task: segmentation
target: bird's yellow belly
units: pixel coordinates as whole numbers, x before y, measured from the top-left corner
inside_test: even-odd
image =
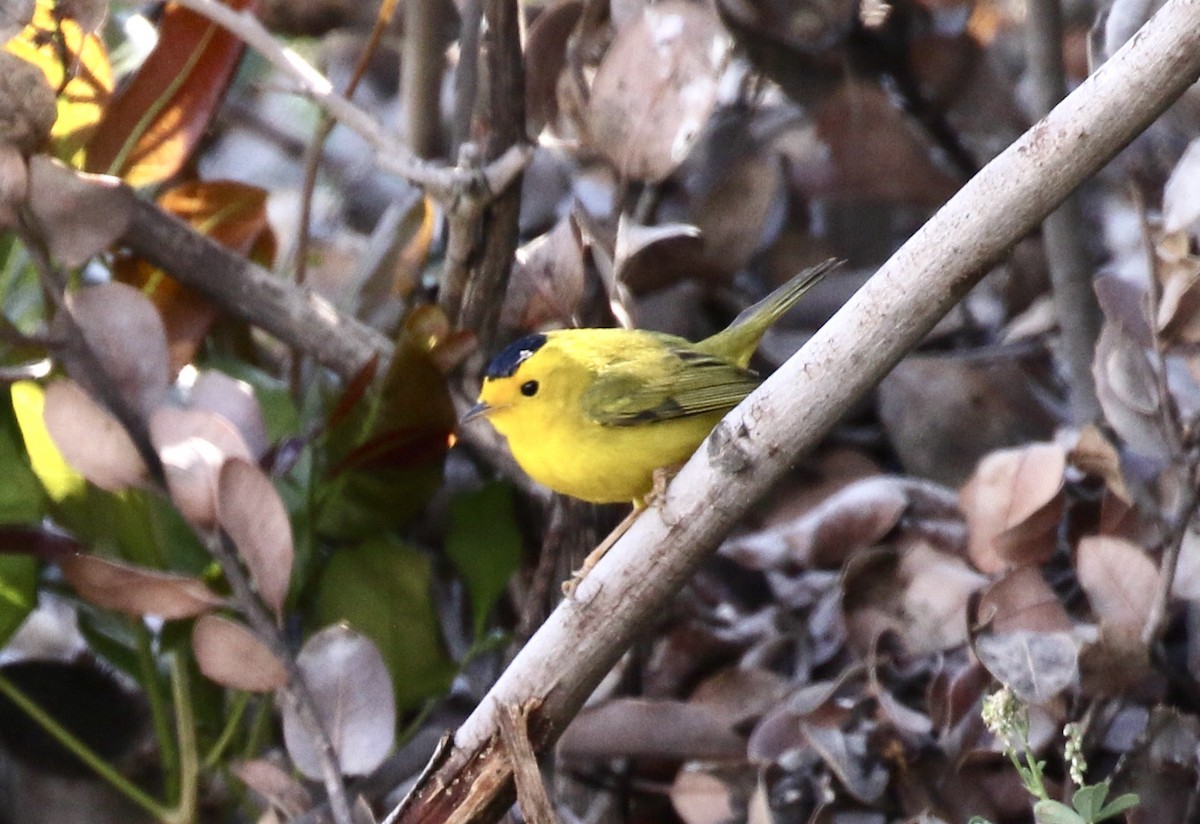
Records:
[[[538,482],[560,493],[596,503],[624,502],[643,499],[652,490],[654,470],[686,461],[722,416],[719,412],[711,414],[629,426],[603,426],[591,423],[567,432],[554,431],[553,426],[539,432],[509,433],[510,447],[525,472]]]

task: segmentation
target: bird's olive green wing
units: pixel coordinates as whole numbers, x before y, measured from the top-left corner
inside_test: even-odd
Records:
[[[625,426],[729,410],[758,385],[759,380],[753,372],[719,358],[685,346],[665,345],[639,353],[632,359],[612,364],[603,368],[581,398],[584,415],[602,425]]]

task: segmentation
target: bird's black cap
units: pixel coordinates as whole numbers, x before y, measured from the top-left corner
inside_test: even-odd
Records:
[[[546,343],[547,337],[543,334],[533,334],[522,337],[510,344],[496,355],[489,364],[484,376],[489,379],[495,379],[509,377],[513,375],[521,363],[532,355]]]

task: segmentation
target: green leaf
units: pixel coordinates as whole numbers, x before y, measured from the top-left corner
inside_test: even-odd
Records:
[[[1088,822],[1075,811],[1064,804],[1055,800],[1040,800],[1034,806],[1035,821],[1039,824],[1088,824]]]
[[[1135,793],[1125,793],[1112,800],[1107,806],[1100,810],[1094,821],[1099,822],[1109,819],[1137,806],[1140,802],[1139,796]]]
[[[398,710],[404,710],[446,689],[456,669],[443,647],[430,592],[431,566],[429,560],[415,549],[389,537],[377,537],[357,546],[339,550],[331,557],[318,582],[314,606],[315,629],[343,621],[375,641],[392,676]]]
[[[0,486],[0,523],[8,524],[21,523],[33,523],[40,520],[44,512],[42,487],[29,465],[20,431],[11,401],[11,395],[6,392],[0,402],[0,465],[4,472],[4,481]]]
[[[3,647],[20,626],[36,604],[37,573],[38,565],[36,559],[30,556],[0,554],[0,647]]]
[[[477,638],[482,636],[489,613],[504,590],[510,576],[520,567],[522,543],[520,532],[517,526],[512,487],[500,482],[493,482],[476,491],[460,494],[454,498],[449,507],[450,523],[444,549],[458,569],[466,585],[474,615],[474,631]]]
[[[1109,789],[1109,785],[1107,781],[1081,787],[1073,794],[1072,803],[1075,810],[1088,822],[1096,822],[1100,820],[1098,816],[1104,805]]]

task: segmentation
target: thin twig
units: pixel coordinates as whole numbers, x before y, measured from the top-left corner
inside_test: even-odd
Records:
[[[307,268],[311,235],[312,205],[325,145],[336,121],[324,110],[311,140],[305,151],[304,162],[304,177],[295,245],[290,257],[293,269],[293,281],[299,286],[303,286],[307,279]],[[346,99],[352,99],[393,16],[397,0],[384,0],[378,11],[370,34],[343,93]],[[301,379],[302,351],[293,347],[289,380],[293,397],[298,399],[302,396]]]
[[[1043,244],[1050,274],[1059,321],[1073,420],[1080,425],[1099,419],[1101,412],[1091,367],[1101,324],[1101,313],[1092,285],[1092,269],[1085,243],[1085,218],[1078,194],[1073,194],[1043,221]],[[1063,33],[1061,0],[1030,0],[1026,37],[1028,73],[1032,80],[1035,113],[1039,118],[1049,112],[1067,94],[1062,47]]]
[[[1141,638],[1146,645],[1155,644],[1166,628],[1173,584],[1184,539],[1200,506],[1198,455],[1186,432],[1180,417],[1180,411],[1170,390],[1163,338],[1156,327],[1162,296],[1156,250],[1141,191],[1135,185],[1131,190],[1136,212],[1139,216],[1143,247],[1146,254],[1149,273],[1147,293],[1148,301],[1145,311],[1152,342],[1150,362],[1155,380],[1158,410],[1164,436],[1168,438],[1172,465],[1186,469],[1187,476],[1182,484],[1182,496],[1174,502],[1174,511],[1167,520],[1157,585]]]
[[[463,0],[459,44],[459,58],[455,76],[455,98],[452,128],[452,157],[457,157],[461,147],[470,140],[471,121],[477,96],[480,31],[482,20],[482,0]]]
[[[255,593],[227,536],[219,532],[204,539],[209,551],[217,561],[230,588],[238,608],[256,635],[283,664],[288,675],[288,684],[280,693],[283,700],[292,709],[311,737],[321,769],[323,781],[330,806],[336,824],[353,824],[348,797],[338,764],[337,755],[318,713],[316,703],[308,689],[302,673],[290,648],[268,610]]]
[[[284,75],[297,83],[298,92],[310,98],[341,123],[354,131],[376,150],[376,163],[382,168],[412,182],[443,203],[451,203],[468,192],[500,193],[522,172],[532,150],[528,146],[512,144],[483,174],[488,186],[481,191],[474,176],[465,176],[454,168],[422,160],[414,156],[403,142],[387,132],[376,119],[333,90],[328,79],[292,50],[282,46],[251,12],[235,10],[214,0],[177,0],[179,4],[225,28],[252,48]]]
[[[418,157],[429,159],[437,156],[442,142],[440,96],[445,69],[444,48],[444,28],[447,0],[422,0],[422,2],[406,2],[404,8],[404,40],[401,91],[404,101],[406,139],[410,150]]]

